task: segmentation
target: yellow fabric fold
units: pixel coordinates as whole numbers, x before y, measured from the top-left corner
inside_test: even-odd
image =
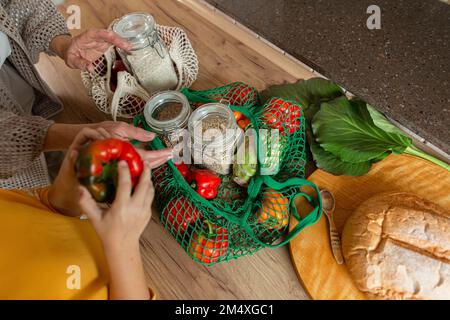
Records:
[[[32,191],[10,191],[0,190],[0,299],[90,299],[101,300],[108,299],[108,268],[104,257],[101,243],[89,221],[64,216],[55,212],[48,202],[48,189],[41,189]]]

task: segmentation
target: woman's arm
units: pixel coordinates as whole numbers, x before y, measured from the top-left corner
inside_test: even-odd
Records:
[[[105,122],[86,124],[61,124],[55,123],[49,127],[45,138],[43,151],[66,151],[73,142],[76,136],[85,128],[94,129],[98,129],[102,128],[109,132],[113,136],[124,138],[133,139],[144,142],[148,142],[154,138],[154,134],[128,124],[124,122],[120,122],[104,121]]]
[[[51,0],[11,0],[15,2],[13,6],[19,8],[18,13],[18,18],[25,22],[21,24],[24,28],[19,31],[28,49],[33,62],[35,63],[38,61],[40,52],[57,53],[52,51],[51,44],[52,40],[59,36],[70,36],[65,19],[62,14],[60,14]]]
[[[81,206],[92,222],[103,243],[104,253],[110,270],[110,300],[147,300],[151,297],[147,286],[140,252],[139,239],[151,217],[154,192],[150,177],[150,166],[146,164],[138,185],[131,197],[132,184],[127,162],[120,162],[118,167],[119,177],[117,195],[111,209],[106,212],[101,211],[85,188],[80,187],[81,196],[80,201]]]
[[[59,57],[64,60],[65,60],[67,50],[68,50],[71,44],[72,40],[72,36],[70,34],[66,34],[64,35],[59,35],[53,38],[50,43],[49,48],[49,49]]]
[[[90,124],[63,124],[53,123],[48,129],[45,138],[43,146],[43,151],[47,152],[54,151],[66,151],[73,142],[78,133],[85,127],[90,128],[94,128],[94,125]]]
[[[110,46],[114,45],[124,50],[130,50],[132,46],[113,32],[102,29],[91,29],[75,37],[71,36],[64,17],[57,9],[51,0],[11,0],[10,7],[15,9],[7,12],[20,20],[21,29],[19,31],[27,47],[31,58],[34,64],[38,61],[40,52],[45,52],[57,55],[63,59],[69,67],[84,70],[88,70],[92,71],[92,63],[100,57]]]
[[[89,193],[84,187],[80,187],[80,205],[88,216],[102,241],[110,272],[110,300],[148,300],[151,295],[146,283],[139,246],[139,239],[151,218],[154,189],[150,178],[151,172],[149,164],[146,164],[137,187],[132,196],[132,185],[131,178],[127,163],[123,161],[118,165],[119,177],[118,188],[116,198],[112,206],[108,211],[104,212],[99,208]]]
[[[85,128],[94,129],[98,129],[102,128],[107,131],[113,136],[133,140],[133,139],[144,142],[151,141],[155,135],[146,131],[123,122],[115,122],[109,121],[93,124],[57,124],[52,121],[36,116],[22,116],[6,111],[0,110],[0,179],[6,179],[10,177],[24,169],[29,168],[35,159],[40,156],[43,151],[66,151],[74,141],[76,136]],[[155,153],[147,153],[142,151],[141,156],[145,159],[153,160]],[[169,153],[161,155],[168,157]]]
[[[53,122],[36,116],[19,116],[11,112],[0,110],[0,179],[6,179],[23,170],[31,166],[34,160],[40,156],[47,132],[48,128],[52,126]]]
[[[105,256],[109,267],[110,277],[110,287],[109,298],[112,300],[147,300],[151,298],[149,290],[146,284],[146,280],[144,272],[143,265],[140,253],[139,243],[131,245],[123,245],[111,247],[105,247],[104,250]]]

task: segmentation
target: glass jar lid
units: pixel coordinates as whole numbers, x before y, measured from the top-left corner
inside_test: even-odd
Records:
[[[147,123],[154,132],[160,134],[164,134],[173,132],[179,129],[187,128],[188,121],[191,114],[191,108],[188,100],[183,94],[177,91],[163,91],[153,96],[147,103],[144,108],[144,116]]]
[[[126,40],[133,44],[133,50],[138,50],[144,48],[148,46],[154,46],[158,39],[155,20],[152,15],[145,13],[131,13],[120,18],[113,26],[113,31]]]

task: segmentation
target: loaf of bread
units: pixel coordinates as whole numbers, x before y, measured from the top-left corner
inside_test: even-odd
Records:
[[[390,193],[376,196],[364,202],[359,207],[346,222],[342,237],[342,244],[344,257],[349,270],[358,288],[371,298],[384,299],[450,299],[450,213],[437,205],[414,195],[403,193]]]

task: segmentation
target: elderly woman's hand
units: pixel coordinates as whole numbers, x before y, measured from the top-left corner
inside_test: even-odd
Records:
[[[63,59],[70,68],[92,72],[94,71],[94,67],[93,63],[105,53],[109,47],[113,45],[126,51],[131,50],[131,44],[112,31],[100,29],[91,29],[73,38],[66,35],[54,37],[50,45],[50,49],[59,55]]]
[[[83,214],[82,208],[80,206],[80,199],[79,184],[75,170],[75,163],[81,148],[90,141],[106,139],[113,137],[119,137],[116,132],[112,132],[102,128],[98,129],[84,128],[77,136],[69,149],[61,167],[59,174],[50,188],[49,193],[49,201],[52,206],[61,213],[65,215],[77,217]],[[137,149],[144,162],[152,169],[160,166],[172,158],[172,150],[170,149],[155,151],[148,151],[141,149]],[[131,131],[131,126],[127,124],[123,124],[124,127],[130,126],[126,139],[136,139],[140,141],[147,142],[151,140],[155,136],[149,136],[143,129],[135,128]]]

